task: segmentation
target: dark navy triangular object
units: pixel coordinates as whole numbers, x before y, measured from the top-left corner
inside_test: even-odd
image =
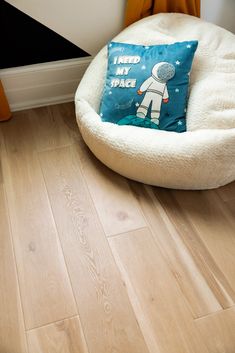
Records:
[[[8,3],[0,0],[0,26],[1,40],[0,69],[20,66],[45,62],[68,59],[89,56],[89,54],[61,36],[40,23]]]

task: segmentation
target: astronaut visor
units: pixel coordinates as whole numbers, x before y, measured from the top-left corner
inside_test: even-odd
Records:
[[[172,64],[168,63],[165,63],[160,66],[159,67],[157,71],[157,75],[159,79],[166,82],[167,81],[173,78],[175,74],[175,68]]]

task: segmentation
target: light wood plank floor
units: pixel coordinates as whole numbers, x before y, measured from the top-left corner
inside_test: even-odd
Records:
[[[0,353],[235,353],[235,182],[217,190],[203,191],[180,191],[155,188],[128,180],[114,173],[99,162],[89,151],[83,142],[77,127],[72,103],[14,113],[12,121],[0,123],[0,336]]]

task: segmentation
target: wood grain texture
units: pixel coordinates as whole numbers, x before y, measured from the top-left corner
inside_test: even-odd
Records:
[[[84,332],[90,353],[144,353],[148,351],[135,317],[124,286],[112,256],[107,240],[100,224],[86,185],[79,167],[79,155],[77,149],[80,148],[76,145],[51,151],[43,152],[39,155],[52,207],[73,287]]]
[[[216,191],[223,201],[228,201],[232,200],[235,201],[235,182],[234,182],[217,189]]]
[[[35,145],[30,127],[27,113],[17,113],[13,120],[9,122],[2,127],[6,145],[5,157],[3,161],[4,179],[9,207],[9,211],[11,222],[13,239],[19,276],[19,281],[22,297],[23,310],[27,329],[39,326],[75,315],[77,312],[62,252],[51,211],[46,190],[37,155],[34,150]]]
[[[146,228],[110,238],[109,241],[113,250],[116,261],[117,262],[128,287],[134,288],[131,292],[136,294],[136,301],[143,312],[139,314],[138,307],[135,312],[137,317],[141,317],[140,324],[144,321],[148,321],[145,325],[149,326],[152,336],[152,340],[161,353],[191,353],[208,352],[201,339],[193,320],[192,316],[174,278],[171,273],[159,249],[153,239],[148,229]]]
[[[229,216],[230,218],[231,216],[234,221],[235,219],[235,199],[231,199],[233,200],[228,200],[230,201],[225,202],[225,206],[230,213]]]
[[[79,144],[78,152],[80,159],[82,171],[87,184],[101,222],[107,236],[111,236],[117,234],[144,227],[146,226],[146,224],[136,199],[135,199],[126,179],[109,169],[105,166],[93,156],[83,142]]]
[[[235,222],[234,218],[229,216],[216,192],[208,190],[210,191],[196,192],[173,191],[172,194],[180,208],[183,218],[187,219],[196,231],[199,236],[197,239],[201,239],[201,242],[208,251],[203,253],[204,258],[211,268],[217,283],[217,288],[213,288],[221,304],[225,308],[234,305],[235,301],[235,238],[234,236]],[[204,248],[201,245],[201,250]]]
[[[4,186],[0,185],[0,352],[5,353],[27,353],[27,348],[25,336],[22,311],[18,286],[12,246],[7,214],[6,203],[3,187]]]
[[[234,353],[235,266],[235,182],[215,190],[198,192],[169,190],[147,186],[125,179],[106,168],[91,154],[83,142],[76,123],[73,102],[49,107],[14,113],[11,121],[0,124],[0,353],[191,353]]]
[[[233,353],[235,350],[235,307],[233,307],[215,314],[196,320],[196,324],[200,331],[202,337],[208,349],[209,353]]]
[[[3,175],[2,166],[1,157],[1,153],[0,155],[0,185],[4,184],[3,183]],[[1,130],[0,133],[0,139],[3,138],[1,134]],[[1,147],[1,142],[0,144],[0,149]]]
[[[80,324],[78,317],[73,318],[64,320],[36,329],[31,330],[27,333],[29,349],[29,353],[88,353],[86,344]]]
[[[126,180],[106,167],[93,156],[83,142],[79,133],[74,114],[74,104],[66,104],[68,105],[54,106],[45,108],[35,109],[31,111],[30,116],[33,131],[37,146],[37,151],[42,151],[65,146],[74,142],[79,142],[79,149],[78,149],[82,170],[101,222],[107,236],[116,234],[143,227],[146,225],[137,203],[132,193]]]
[[[77,135],[76,132],[78,129],[74,115],[74,105],[70,103],[71,104],[58,105],[33,109],[28,112],[29,117],[32,131],[33,132],[37,151],[41,151],[69,145],[75,140]]]
[[[197,235],[192,228],[188,228],[181,216],[177,205],[176,208],[170,197],[170,191],[166,191],[166,194],[169,199],[168,205],[165,201],[162,205],[150,187],[145,187],[134,182],[130,182],[132,189],[137,197],[147,221],[151,228],[155,241],[159,246],[171,271],[179,286],[183,295],[187,300],[195,318],[220,310],[222,308],[207,280],[208,279],[215,284],[213,275],[201,256],[198,247],[195,246]],[[161,189],[154,188],[155,193],[160,192]]]

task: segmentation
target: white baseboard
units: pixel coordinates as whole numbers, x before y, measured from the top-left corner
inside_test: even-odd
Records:
[[[76,89],[84,73],[93,58],[87,56],[86,58],[82,58],[51,62],[0,70],[0,77],[2,82],[12,111],[22,110],[37,107],[71,101],[73,100]]]

